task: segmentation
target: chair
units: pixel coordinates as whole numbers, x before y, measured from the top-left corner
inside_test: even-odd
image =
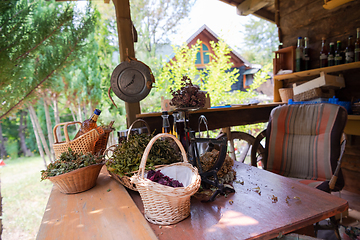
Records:
[[[325,103],[320,104],[284,105],[277,107],[272,110],[266,130],[259,134],[254,141],[252,152],[252,165],[257,166],[257,160],[256,152],[263,138],[266,137],[264,155],[261,160],[263,168],[269,171],[288,177],[296,179],[300,182],[327,192],[336,191],[340,191],[344,186],[344,181],[338,161],[340,161],[345,147],[345,140],[341,143],[343,132],[347,119],[347,111],[339,105]],[[335,180],[328,184],[332,178]]]

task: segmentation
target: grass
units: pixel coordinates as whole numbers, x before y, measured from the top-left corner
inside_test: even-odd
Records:
[[[53,184],[49,181],[44,181],[40,182],[41,170],[45,169],[44,163],[41,157],[28,157],[26,158],[19,158],[12,160],[5,160],[6,166],[0,168],[1,178],[1,190],[3,209],[3,232],[1,238],[4,240],[16,240],[20,239],[25,240],[29,240],[36,239],[37,232],[38,232],[48,199]]]

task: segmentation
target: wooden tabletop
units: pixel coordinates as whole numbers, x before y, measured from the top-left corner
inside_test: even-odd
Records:
[[[99,239],[107,240],[112,239],[116,240],[121,239],[127,240],[136,239],[148,240],[157,238],[147,222],[133,201],[124,187],[111,178],[104,165],[99,176],[95,187],[85,192],[74,194],[62,194],[55,185],[51,192],[45,211],[37,237],[38,240],[43,240],[47,239],[56,240],[82,239],[86,240],[93,239]]]
[[[150,224],[156,235],[160,239],[168,240],[183,239],[224,239],[224,235],[228,239],[270,239],[308,226],[312,224],[345,211],[348,207],[347,201],[335,196],[307,186],[291,179],[274,174],[270,172],[240,163],[236,165],[237,180],[234,184],[236,193],[230,194],[226,197],[220,196],[213,202],[208,203],[200,202],[201,198],[193,197],[191,201],[191,212],[190,217],[175,225],[158,227],[158,225]],[[130,190],[130,194],[141,211],[143,213],[143,206],[139,194]]]
[[[236,192],[225,197],[220,195],[214,202],[206,203],[201,202],[202,197],[197,195],[191,199],[191,213],[189,217],[181,222],[170,226],[160,226],[148,223],[143,216],[143,207],[141,199],[138,193],[130,190],[126,191],[124,187],[109,176],[104,166],[100,174],[95,187],[85,192],[74,194],[61,194],[57,188],[53,187],[38,234],[37,239],[124,239],[128,240],[149,239],[207,239],[223,239],[225,235],[227,239],[267,239],[276,237],[280,234],[288,233],[345,211],[348,207],[347,201],[330,194],[314,189],[290,179],[244,164],[236,164],[237,180],[234,184]]]
[[[189,111],[189,116],[190,128],[194,130],[198,130],[198,119],[202,114],[207,118],[208,122],[208,126],[210,130],[224,128],[234,126],[244,125],[258,123],[263,122],[267,122],[271,111],[274,107],[278,106],[283,103],[272,103],[270,104],[248,105],[234,105],[230,107],[212,108],[207,108],[201,109],[194,111]],[[149,125],[152,131],[156,130],[157,132],[161,131],[162,123],[161,113],[144,113],[142,114],[137,114],[136,117],[145,120]],[[170,117],[171,125],[173,119]]]

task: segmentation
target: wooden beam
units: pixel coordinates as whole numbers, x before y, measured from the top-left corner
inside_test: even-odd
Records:
[[[134,58],[135,58],[134,44],[133,33],[133,28],[131,20],[129,0],[113,0],[115,8],[116,14],[118,35],[119,45],[120,59],[120,63],[126,60],[128,56]],[[129,103],[125,102],[127,125],[128,129],[132,123],[136,120],[136,114],[141,113],[140,106],[140,102],[133,103]]]
[[[268,5],[268,4],[273,2],[273,0],[246,0],[237,6],[237,12],[239,15],[246,16],[255,12]]]
[[[276,23],[275,20],[275,14],[271,12],[264,9],[261,9],[253,13],[253,15],[260,18],[275,24]]]

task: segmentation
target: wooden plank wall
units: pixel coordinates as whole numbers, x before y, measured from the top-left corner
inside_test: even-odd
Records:
[[[356,28],[360,28],[360,1],[353,1],[331,10],[327,10],[323,8],[324,0],[279,0],[280,19],[279,24],[283,47],[296,46],[298,37],[308,37],[310,50],[311,64],[311,68],[319,68],[319,54],[321,46],[321,37],[327,38],[327,44],[340,40],[344,49],[347,45],[347,39],[349,35],[353,36],[354,42],[356,37]],[[360,192],[360,182],[359,178],[360,170],[360,136],[348,136],[348,140],[342,165],[345,177],[347,190],[356,192]],[[341,101],[348,101],[360,99],[360,69],[344,72],[345,83],[346,87],[334,93]],[[284,81],[284,85],[288,87],[292,83]]]

